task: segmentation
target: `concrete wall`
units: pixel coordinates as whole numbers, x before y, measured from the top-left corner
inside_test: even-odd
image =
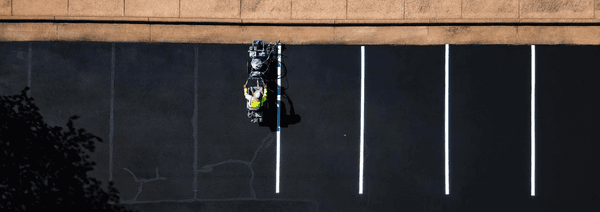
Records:
[[[35,16],[73,17],[84,20],[92,17],[195,18],[201,18],[238,19],[244,21],[259,20],[267,22],[271,20],[331,20],[343,22],[350,20],[363,20],[367,22],[378,22],[374,20],[412,20],[425,21],[433,19],[463,19],[473,21],[473,19],[486,19],[478,21],[494,22],[498,19],[516,19],[520,21],[531,19],[540,19],[535,21],[554,22],[548,19],[589,19],[596,22],[600,17],[595,11],[600,8],[600,0],[373,0],[369,1],[361,0],[324,0],[320,1],[308,0],[134,0],[1,0],[0,5],[0,16],[24,17]]]
[[[325,44],[370,45],[405,44],[420,45],[459,44],[512,44],[516,45],[539,44],[576,44],[593,45],[600,44],[600,14],[595,14],[600,7],[600,0],[371,0],[325,0],[321,1],[301,0],[109,0],[0,0],[0,41],[77,41],[208,43],[249,44],[252,39],[279,40],[288,44]],[[369,24],[396,24],[392,26],[369,26]],[[73,24],[72,20],[90,22]],[[264,26],[264,24],[288,24],[275,26]],[[216,22],[222,25],[206,24],[208,22]],[[203,25],[189,24],[202,21]],[[572,23],[585,23],[588,25],[578,25]],[[452,26],[455,22],[461,26]],[[300,27],[293,24],[305,24]],[[187,22],[180,25],[176,22]]]

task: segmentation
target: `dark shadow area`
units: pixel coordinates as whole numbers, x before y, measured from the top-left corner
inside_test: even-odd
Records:
[[[45,123],[33,98],[27,95],[28,86],[18,95],[0,96],[0,145],[2,149],[0,156],[0,162],[2,166],[0,177],[0,193],[2,197],[0,201],[0,211],[66,211],[92,211],[96,210],[125,211],[131,211],[119,204],[119,194],[112,181],[108,185],[108,192],[101,188],[101,181],[87,176],[87,172],[92,171],[96,163],[89,160],[88,151],[93,152],[95,148],[95,141],[102,142],[102,139],[81,128],[77,129],[73,127],[73,120],[78,119],[78,116],[71,116],[67,124],[67,130],[57,126],[50,126]]]
[[[296,114],[293,103],[289,96],[287,95],[285,87],[284,89],[283,87],[281,91],[282,101],[279,103],[281,104],[281,108],[280,127],[285,128],[286,128],[290,125],[296,124],[300,122],[302,117],[298,114]],[[283,100],[285,99],[288,103],[290,108],[288,113],[285,102]]]

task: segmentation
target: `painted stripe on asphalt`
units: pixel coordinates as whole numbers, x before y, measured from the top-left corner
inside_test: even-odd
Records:
[[[276,193],[279,193],[280,181],[280,109],[281,89],[280,91],[281,83],[281,44],[278,44],[278,65],[277,69],[278,73],[278,78],[277,82],[278,88],[277,87],[278,92],[277,99],[277,129],[276,136],[277,145],[277,149],[276,176]]]
[[[445,44],[445,195],[449,195],[450,192],[449,187],[449,108],[449,53],[449,44]]]
[[[531,93],[531,196],[535,196],[535,45],[531,45],[531,83],[532,88]]]
[[[363,190],[364,160],[364,94],[365,88],[364,84],[365,84],[364,80],[365,72],[364,74],[365,64],[364,60],[365,56],[365,46],[361,46],[361,108],[360,129],[360,155],[359,176],[359,194],[363,194]]]

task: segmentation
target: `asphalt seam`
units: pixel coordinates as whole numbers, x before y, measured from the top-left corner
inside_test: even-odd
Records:
[[[114,130],[114,102],[115,94],[114,90],[115,86],[114,81],[115,83],[115,44],[113,41],[112,45],[111,62],[111,95],[110,103],[109,136],[109,181],[113,181],[113,150]]]
[[[27,60],[28,59],[27,66],[28,64],[28,85],[27,85],[30,89],[30,90],[27,91],[28,96],[32,96],[30,95],[31,88],[31,80],[32,76],[31,69],[32,65],[31,61],[32,57],[32,42],[29,42],[28,56]]]
[[[192,120],[193,133],[194,143],[194,161],[193,165],[194,177],[193,185],[194,195],[194,199],[196,199],[197,191],[197,179],[198,173],[197,175],[198,157],[198,133],[199,135],[198,128],[198,70],[199,66],[198,61],[198,46],[195,46],[194,50],[195,52],[195,59],[194,76],[194,110]]]

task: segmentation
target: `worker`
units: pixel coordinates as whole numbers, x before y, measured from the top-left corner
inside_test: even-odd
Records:
[[[248,89],[245,84],[244,87],[244,93],[245,97],[247,100],[247,107],[252,110],[254,109],[255,110],[259,109],[266,100],[267,96],[267,85],[263,85],[264,89],[260,88],[258,84],[256,88],[252,94],[252,95],[248,93]],[[254,111],[251,111],[252,114],[254,114]]]

